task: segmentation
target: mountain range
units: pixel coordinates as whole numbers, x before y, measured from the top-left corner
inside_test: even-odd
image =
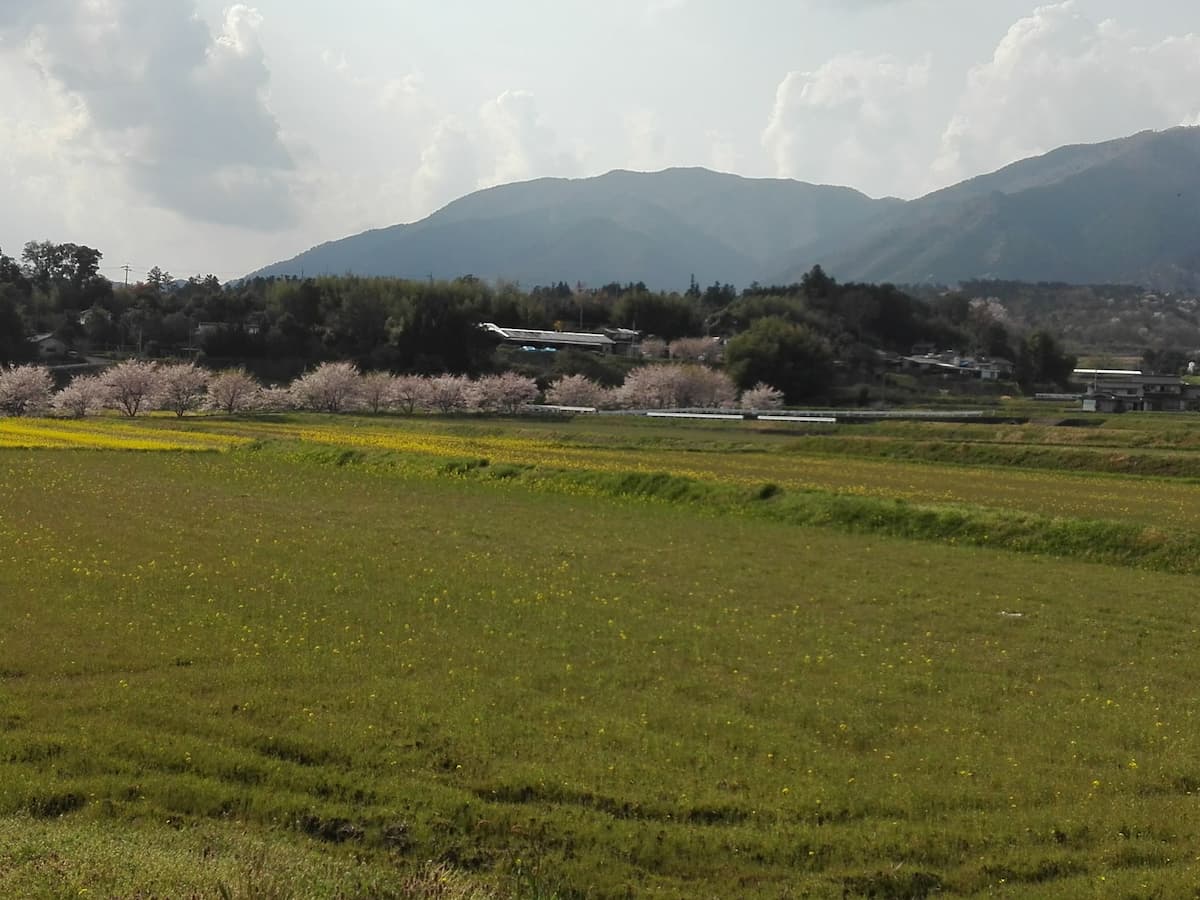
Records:
[[[788,283],[818,263],[839,280],[950,284],[976,278],[1035,281],[1138,284],[1162,290],[1200,291],[1200,127],[1148,132],[1099,144],[1067,146],[913,200],[874,199],[856,190],[783,179],[752,179],[695,168],[642,173],[619,170],[583,179],[545,178],[478,191],[455,201],[419,222],[379,229],[321,245],[253,274],[257,276],[336,274],[449,278],[465,275],[535,284],[637,282],[659,289],[683,289],[693,277],[700,283]]]

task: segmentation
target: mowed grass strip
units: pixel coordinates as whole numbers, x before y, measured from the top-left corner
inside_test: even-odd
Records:
[[[1192,691],[1200,666],[1192,649],[1200,628],[1190,578],[816,530],[739,517],[699,517],[688,507],[526,491],[511,483],[404,477],[367,468],[296,464],[265,454],[177,455],[5,451],[0,482],[0,814],[33,817],[58,832],[216,821],[298,837],[376,868],[378,890],[432,858],[521,896],[777,897],[786,890],[823,896],[1030,895],[1180,894],[1194,885],[1200,757]],[[0,869],[0,886],[52,884],[11,858]],[[171,892],[148,873],[145,891]],[[212,882],[198,866],[197,889]]]
[[[817,437],[819,452],[805,451],[811,443],[795,436],[762,435],[750,428],[651,423],[622,417],[578,420],[581,434],[573,434],[574,421],[540,423],[518,420],[288,416],[255,420],[187,419],[189,428],[248,439],[296,441],[357,451],[421,455],[436,459],[484,458],[495,464],[602,473],[659,473],[706,482],[753,488],[768,482],[789,490],[815,490],[923,504],[950,504],[1027,513],[1042,517],[1105,520],[1179,530],[1200,529],[1200,482],[1130,474],[1030,468],[971,460],[927,462],[853,456],[854,430],[841,438]],[[610,441],[599,441],[596,435],[608,433]],[[849,455],[836,452],[843,442]]]

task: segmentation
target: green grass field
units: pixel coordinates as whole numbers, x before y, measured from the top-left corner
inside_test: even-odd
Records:
[[[835,432],[600,419],[560,421],[272,417],[0,424],[0,624],[0,897],[192,897],[1186,897],[1200,888],[1199,612],[1193,599],[1200,492],[1188,473],[1198,447],[1175,417],[1097,421],[1087,428],[880,425]],[[1118,471],[1106,459],[1150,452],[1173,462],[1153,477]]]

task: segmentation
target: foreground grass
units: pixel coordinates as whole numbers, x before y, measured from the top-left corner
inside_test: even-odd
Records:
[[[615,500],[588,490],[531,491],[517,478],[448,478],[419,468],[326,465],[344,458],[267,452],[199,455],[5,451],[0,458],[0,848],[0,895],[61,896],[84,887],[108,896],[211,894],[220,887],[263,896],[415,896],[406,885],[431,859],[474,887],[512,896],[974,896],[1190,896],[1200,824],[1195,640],[1200,624],[1187,577],[802,527],[695,505]],[[140,849],[132,876],[112,876],[117,837]]]
[[[496,900],[501,894],[474,884],[470,878],[445,867],[430,864],[404,876],[389,875],[385,868],[362,865],[349,855],[315,846],[298,836],[215,823],[126,823],[115,829],[113,823],[77,818],[68,822],[20,815],[0,818],[0,884],[6,897],[182,897],[221,900],[316,900],[336,896],[393,897],[408,900]]]

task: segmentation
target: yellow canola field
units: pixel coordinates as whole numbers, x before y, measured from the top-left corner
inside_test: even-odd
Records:
[[[228,449],[251,441],[245,437],[161,428],[134,422],[119,422],[109,419],[67,420],[0,418],[0,448],[49,449],[85,449],[151,451],[208,451]]]

